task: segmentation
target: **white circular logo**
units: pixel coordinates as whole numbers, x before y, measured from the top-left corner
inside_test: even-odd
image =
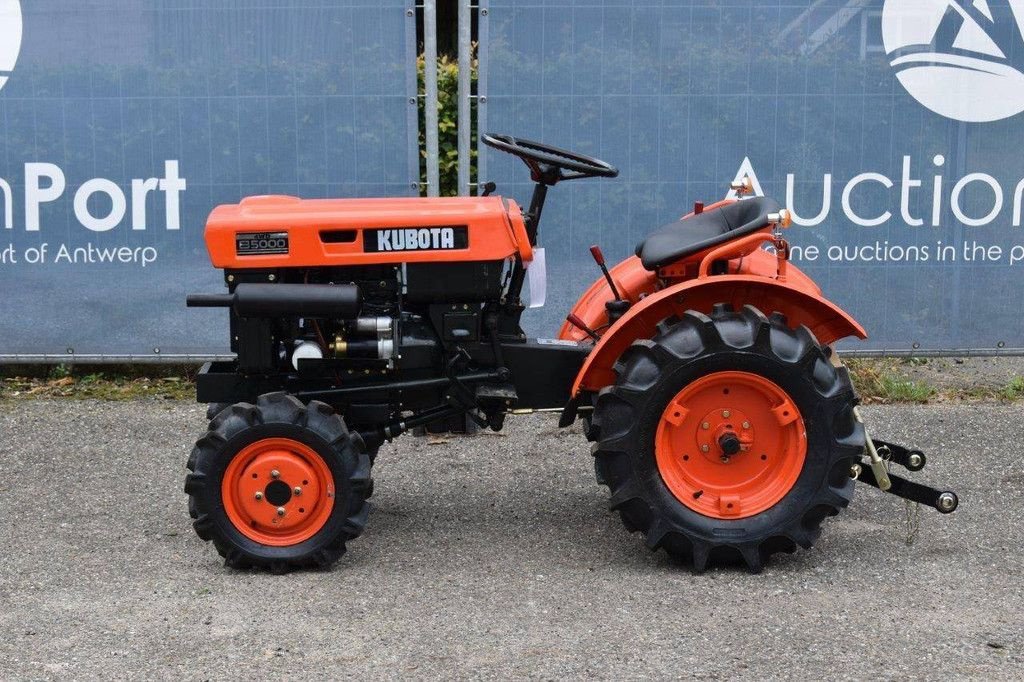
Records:
[[[1024,111],[1023,32],[1024,0],[1008,0],[1008,13],[994,14],[988,0],[885,0],[882,16],[882,35],[884,47],[899,81],[909,94],[927,108],[945,117],[966,122],[988,122],[1008,118]]]
[[[22,14],[19,0],[0,0],[0,90],[5,85],[14,68],[20,51],[22,39]]]

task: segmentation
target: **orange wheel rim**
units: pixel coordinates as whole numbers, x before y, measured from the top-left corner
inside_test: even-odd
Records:
[[[687,507],[705,516],[721,519],[735,519],[753,516],[775,505],[789,492],[799,477],[806,457],[807,439],[803,418],[790,396],[772,381],[750,372],[723,371],[710,374],[690,383],[671,399],[663,412],[655,437],[656,462],[663,481],[674,496]]]
[[[323,458],[309,446],[290,438],[265,438],[246,446],[229,463],[222,481],[222,499],[227,517],[243,535],[261,544],[273,546],[287,546],[300,543],[312,537],[325,525],[333,509],[335,494],[333,475]]]

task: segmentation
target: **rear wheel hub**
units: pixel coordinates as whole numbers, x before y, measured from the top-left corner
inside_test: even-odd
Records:
[[[801,414],[787,393],[772,381],[750,372],[724,371],[709,374],[687,385],[669,401],[660,420],[655,439],[655,456],[662,479],[674,496],[687,507],[712,518],[734,519],[752,516],[778,503],[792,488],[799,476],[806,456],[806,431]]]
[[[729,456],[737,454],[742,449],[742,443],[738,436],[733,431],[728,431],[719,438],[718,444],[724,455]]]

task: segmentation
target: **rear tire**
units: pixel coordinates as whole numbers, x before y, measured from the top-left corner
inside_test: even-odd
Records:
[[[818,536],[822,519],[836,514],[851,501],[855,484],[848,473],[863,451],[865,432],[852,413],[857,400],[845,368],[832,366],[823,347],[805,327],[790,329],[780,314],[768,318],[750,305],[738,313],[718,304],[710,317],[690,310],[678,321],[666,321],[654,339],[634,342],[616,365],[617,383],[600,391],[587,435],[593,442],[597,476],[611,491],[611,509],[619,512],[627,529],[643,533],[651,550],[661,549],[701,571],[715,563],[744,563],[753,572],[759,572],[773,553],[811,547]],[[713,404],[712,418],[746,409],[742,403],[734,407],[742,390],[716,398],[707,394],[705,384],[724,394],[736,377],[750,383],[749,417],[740,418],[751,430],[743,451],[731,456],[719,447],[732,450],[736,445],[707,438],[726,427],[725,420],[705,419],[700,411]],[[796,422],[781,406],[796,407]],[[744,470],[748,478],[732,480]]]
[[[221,409],[210,423],[208,432],[198,440],[187,464],[189,471],[185,484],[194,529],[202,540],[212,541],[227,565],[237,569],[256,567],[282,573],[293,568],[324,568],[336,562],[346,551],[346,542],[362,534],[370,508],[366,500],[371,489],[370,460],[357,436],[349,432],[343,420],[328,405],[314,401],[307,406],[286,392],[260,395],[255,406],[244,402]]]

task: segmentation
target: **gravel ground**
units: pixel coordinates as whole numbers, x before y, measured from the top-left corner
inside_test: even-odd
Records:
[[[864,409],[877,436],[919,444],[931,457],[922,479],[949,485],[961,494],[961,509],[949,518],[923,509],[917,543],[905,545],[904,502],[862,487],[851,509],[828,523],[815,549],[776,558],[760,576],[722,568],[697,577],[647,550],[606,511],[605,490],[595,485],[587,446],[578,431],[559,432],[551,418],[517,418],[503,435],[484,435],[440,445],[408,437],[381,452],[369,528],[333,570],[277,576],[230,571],[190,530],[182,484],[189,445],[205,426],[202,407],[176,402],[56,402],[39,400],[0,404],[0,509],[8,520],[0,576],[0,678],[264,678],[320,674],[329,678],[562,678],[933,678],[1022,679],[1024,672],[1024,447],[1016,429],[1024,407],[972,404]]]

